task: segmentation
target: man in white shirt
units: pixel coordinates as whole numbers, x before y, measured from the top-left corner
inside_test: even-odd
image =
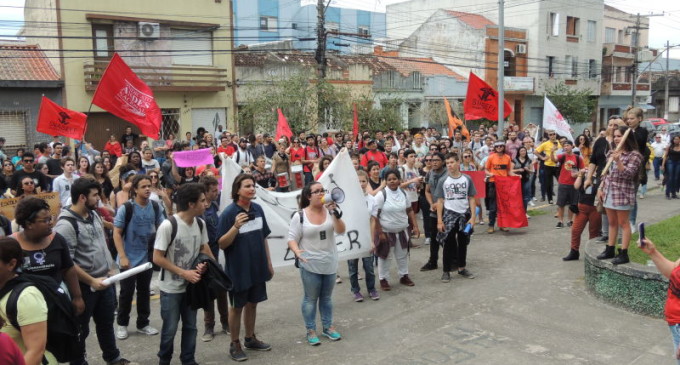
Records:
[[[661,134],[656,134],[654,138],[654,142],[651,143],[651,147],[654,154],[653,164],[655,180],[657,181],[660,180],[660,169],[664,154],[669,144],[666,142]]]
[[[64,173],[56,177],[53,182],[53,191],[59,193],[61,204],[62,207],[66,207],[71,197],[71,186],[78,177],[73,174],[75,170],[75,160],[69,157],[67,157],[62,159],[61,164]]]

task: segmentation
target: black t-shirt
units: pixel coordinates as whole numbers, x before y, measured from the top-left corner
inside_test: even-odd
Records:
[[[50,180],[43,174],[39,171],[35,170],[33,172],[29,173],[24,170],[18,170],[13,174],[11,184],[11,188],[16,191],[20,187],[21,181],[24,177],[29,176],[33,179],[36,187],[41,187],[42,192],[48,192],[50,189]]]
[[[593,151],[590,158],[590,163],[597,165],[595,176],[599,177],[606,165],[607,159],[606,153],[607,154],[611,147],[605,137],[601,137],[596,140],[593,147]]]
[[[136,142],[138,138],[138,135],[133,133],[129,134],[125,134],[121,136],[120,143],[124,146],[125,146],[127,141],[130,140],[133,142],[133,145],[136,145]]]
[[[582,204],[590,206],[595,206],[595,199],[599,184],[596,184],[592,186],[593,187],[588,189],[588,193],[585,192],[587,191],[583,188],[583,184],[582,183],[579,189],[578,188],[579,196],[579,203]]]
[[[57,176],[63,174],[63,170],[61,166],[61,160],[59,159],[51,158],[45,163],[48,167],[48,174],[50,175]]]
[[[73,266],[74,264],[70,255],[68,245],[65,239],[59,233],[55,233],[51,242],[44,250],[23,250],[24,260],[22,267],[23,272],[53,277],[58,282],[63,281],[63,271]]]

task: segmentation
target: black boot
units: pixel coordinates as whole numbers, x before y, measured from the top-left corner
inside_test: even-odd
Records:
[[[614,258],[615,254],[614,246],[607,246],[609,245],[605,246],[605,250],[599,255],[597,257],[598,260],[609,259]]]
[[[630,261],[628,256],[627,249],[619,249],[619,252],[617,256],[612,260],[612,264],[615,265],[623,264],[628,263]]]
[[[580,254],[578,250],[570,249],[570,251],[568,255],[562,258],[563,261],[568,261],[579,260],[579,258]]]

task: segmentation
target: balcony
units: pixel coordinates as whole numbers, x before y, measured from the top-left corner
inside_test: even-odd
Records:
[[[632,59],[634,58],[634,54],[630,45],[626,45],[613,43],[603,43],[603,57],[614,56],[612,57],[621,58]]]
[[[603,81],[602,84],[601,95],[620,95],[627,96],[631,95],[632,91],[632,83],[623,81],[621,82],[616,81],[614,82]],[[645,95],[650,95],[651,88],[649,83],[644,81],[640,81],[636,86],[637,94],[642,96]]]
[[[167,67],[145,66],[130,66],[135,73],[154,91],[169,92],[212,92],[225,91],[227,87],[231,84],[228,80],[228,76],[227,69],[221,68],[190,66],[175,66]],[[109,62],[84,63],[84,71],[85,89],[88,91],[95,91],[102,76]]]

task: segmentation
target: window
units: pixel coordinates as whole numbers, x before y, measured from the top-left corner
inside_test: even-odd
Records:
[[[573,78],[577,78],[578,76],[578,59],[577,57],[573,57],[572,59],[571,76]]]
[[[623,30],[618,30],[618,42],[619,44],[623,44],[625,43],[624,36],[625,38],[624,32]]]
[[[276,17],[266,16],[261,16],[260,19],[260,30],[265,31],[277,32],[277,19]]]
[[[551,12],[552,13],[549,13],[548,29],[548,33],[553,36],[558,36],[559,34],[559,13],[555,13]]]
[[[392,88],[390,89],[396,88],[398,73],[395,71],[390,71],[387,75],[387,88]]]
[[[339,23],[335,22],[326,22],[326,26],[325,27],[328,33],[335,33],[339,32]]]
[[[516,76],[516,61],[514,56],[511,51],[505,50],[504,53],[505,64],[504,71],[504,76],[509,76],[511,77]]]
[[[680,110],[680,97],[676,96],[672,96],[670,97],[669,98],[669,112],[679,112]]]
[[[555,57],[553,56],[547,56],[548,66],[548,73],[549,77],[553,77],[554,75],[554,61]]]
[[[358,34],[366,36],[369,36],[370,34],[370,28],[367,26],[358,26]]]
[[[109,24],[92,24],[93,44],[94,57],[97,58],[108,59],[112,57],[114,52],[113,35],[113,25]]]
[[[420,89],[421,87],[421,73],[416,71],[415,70],[412,74],[413,86],[414,89]]]
[[[171,37],[172,63],[175,65],[188,65],[213,66],[213,49],[212,32],[190,29],[171,29]]]
[[[616,31],[616,29],[607,27],[605,29],[605,43],[615,43]]]
[[[572,56],[568,55],[566,57],[565,55],[564,73],[565,77],[570,77],[572,73],[572,69],[573,65],[572,60]]]
[[[595,42],[596,40],[597,27],[597,23],[598,22],[589,20],[588,22],[587,37],[587,41],[591,42]]]
[[[567,24],[566,33],[567,35],[576,36],[580,35],[579,24],[579,18],[568,16],[567,17]]]
[[[597,76],[597,62],[595,59],[591,59],[589,60],[588,69],[588,74],[590,79],[595,79]]]

